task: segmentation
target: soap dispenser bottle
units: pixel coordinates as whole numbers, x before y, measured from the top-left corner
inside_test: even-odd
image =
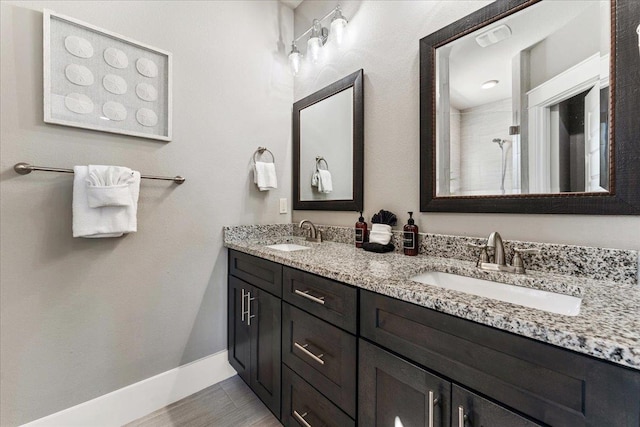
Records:
[[[407,224],[403,227],[403,247],[405,255],[414,256],[418,255],[418,227],[415,223],[414,219],[412,218],[413,212],[408,212],[410,217]]]
[[[368,228],[367,224],[364,220],[364,218],[362,215],[362,211],[360,211],[360,216],[358,220],[355,225],[355,245],[357,248],[361,248],[363,243],[364,243],[367,235],[367,228]]]

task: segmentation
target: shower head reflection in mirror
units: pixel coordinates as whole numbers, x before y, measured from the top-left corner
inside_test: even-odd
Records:
[[[505,149],[504,147],[505,143],[511,142],[505,139],[495,138],[491,141],[498,144],[501,151],[501,184],[500,186],[501,194],[505,195],[505,186],[504,186],[507,164],[505,154]],[[507,149],[508,151],[508,146]]]

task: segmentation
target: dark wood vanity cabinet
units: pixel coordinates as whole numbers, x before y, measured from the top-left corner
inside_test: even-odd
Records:
[[[539,425],[564,426],[621,426],[636,427],[640,425],[640,372],[605,362],[527,338],[378,294],[360,290],[360,330],[361,336],[393,351],[398,359],[405,358],[452,382],[451,401],[451,426],[524,426]],[[368,384],[374,380],[364,376],[368,368],[360,366],[360,418],[364,417],[371,406],[361,406],[365,395],[373,390]],[[366,346],[361,345],[360,365],[371,362],[364,359]],[[401,375],[407,367],[396,361]],[[464,423],[460,424],[459,410],[465,414]],[[387,374],[394,374],[386,363]]]
[[[516,414],[458,385],[452,384],[451,407],[451,425],[455,427],[459,426],[472,427],[492,426],[519,427],[534,427],[540,425]]]
[[[228,339],[229,361],[239,375],[274,414],[280,417],[281,393],[281,299],[260,287],[277,277],[281,277],[282,266],[275,263],[264,264],[264,260],[240,253],[232,252],[229,257],[229,272],[232,273],[231,263],[242,265],[246,281],[232,275],[228,276]],[[255,260],[260,261],[257,268],[251,274],[247,274]],[[248,281],[260,284],[255,286]],[[256,277],[263,280],[255,280]]]
[[[285,426],[380,426],[471,427],[590,426],[640,427],[640,372],[487,326],[347,285],[246,254],[231,250],[229,254],[228,335],[229,361],[244,380]]]
[[[282,422],[285,426],[302,427],[306,427],[305,423],[314,427],[324,426],[325,427],[355,427],[356,423],[339,408],[302,378],[284,364],[283,366],[283,377],[282,388],[283,392],[282,401]]]
[[[365,426],[450,426],[450,398],[451,386],[450,382],[423,369],[373,344],[361,339],[359,343],[359,402],[358,416],[359,424]]]
[[[479,427],[483,426],[532,427],[539,425],[522,417],[463,388],[408,361],[364,340],[360,340],[359,377],[359,409],[358,418],[360,425],[373,426],[454,426]]]
[[[357,289],[341,283],[292,268],[284,267],[283,276],[282,335],[282,352],[283,366],[290,369],[289,377],[283,381],[293,385],[284,391],[283,416],[283,423],[288,426],[307,426],[292,411],[301,405],[291,393],[296,389],[310,395],[313,389],[327,400],[322,405],[330,412],[323,414],[317,409],[304,409],[312,418],[316,416],[316,423],[304,421],[313,426],[322,425],[333,425],[346,426],[355,424],[357,400],[357,336]]]

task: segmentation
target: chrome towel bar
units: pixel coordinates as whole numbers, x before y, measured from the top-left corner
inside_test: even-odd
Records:
[[[36,166],[23,162],[14,165],[14,169],[18,174],[25,175],[30,173],[33,171],[44,171],[51,172],[70,173],[74,173],[73,169]],[[181,176],[169,177],[163,176],[145,175],[141,175],[141,178],[144,179],[163,180],[172,181],[177,184],[181,184],[185,182],[185,178]]]

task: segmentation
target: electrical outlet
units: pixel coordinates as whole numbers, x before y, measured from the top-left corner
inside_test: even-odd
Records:
[[[287,199],[285,198],[280,198],[279,203],[279,210],[280,214],[286,214],[288,210],[287,205]]]

